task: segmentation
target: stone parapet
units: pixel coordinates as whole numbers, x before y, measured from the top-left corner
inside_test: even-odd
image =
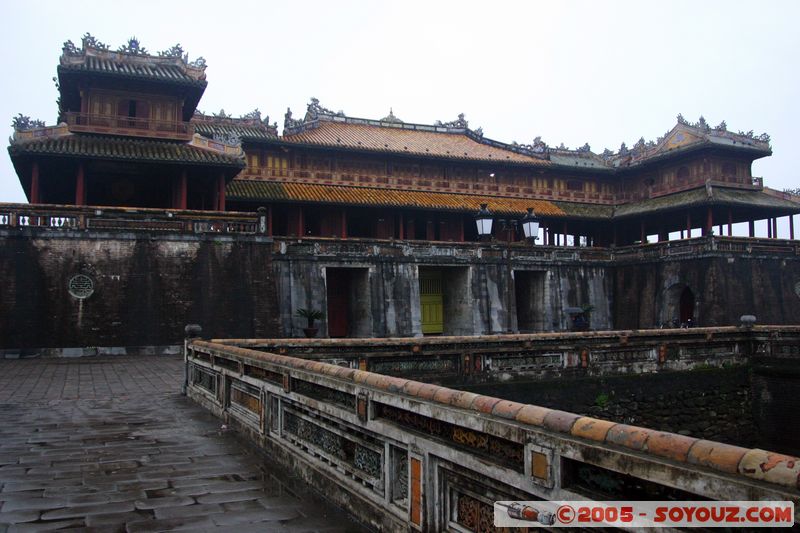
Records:
[[[410,526],[426,531],[441,531],[454,524],[473,530],[471,517],[491,511],[491,502],[504,499],[615,499],[613,486],[639,487],[640,495],[625,494],[628,499],[770,499],[800,502],[798,487],[800,459],[759,449],[750,449],[518,403],[431,384],[308,359],[260,351],[217,342],[193,340],[186,345],[190,396],[217,414],[234,423],[261,445],[294,466],[300,475],[319,482],[318,486],[343,503],[353,496],[367,507],[348,506],[374,527],[398,531]]]

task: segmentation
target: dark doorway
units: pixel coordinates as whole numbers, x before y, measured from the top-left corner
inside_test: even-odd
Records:
[[[525,333],[545,330],[545,301],[544,297],[545,283],[545,272],[525,271],[515,270],[514,275],[514,280],[517,316],[517,328],[519,332]]]
[[[372,327],[369,282],[369,272],[367,268],[326,268],[327,318],[328,336],[332,338],[357,337],[368,337],[372,335]]]
[[[695,297],[692,291],[687,287],[681,293],[679,306],[680,314],[680,323],[683,325],[693,325],[694,319]]]

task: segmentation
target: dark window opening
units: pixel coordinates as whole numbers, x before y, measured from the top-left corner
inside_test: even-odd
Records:
[[[727,162],[722,164],[722,176],[728,178],[732,178],[736,177],[736,165],[733,163]]]
[[[584,187],[584,183],[580,181],[573,180],[569,180],[568,182],[567,180],[567,189],[571,191],[583,191]]]
[[[284,236],[288,235],[288,223],[289,217],[288,208],[285,206],[272,206],[272,234],[278,236]]]
[[[304,223],[304,235],[309,236],[321,236],[321,221],[322,211],[319,209],[305,209],[303,221]]]
[[[694,316],[695,298],[693,293],[687,286],[682,292],[680,298],[680,323],[691,326],[694,320]]]

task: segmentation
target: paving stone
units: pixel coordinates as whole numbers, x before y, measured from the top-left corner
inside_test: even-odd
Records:
[[[206,528],[213,528],[215,525],[210,516],[197,516],[195,517],[189,517],[166,519],[159,519],[136,521],[127,523],[126,528],[128,533],[150,533],[154,531],[171,531],[183,529],[191,529],[195,531],[200,531]]]
[[[40,515],[40,511],[13,511],[11,512],[0,512],[0,524],[15,524],[20,523],[33,522],[39,519]]]
[[[196,503],[194,498],[183,496],[168,496],[164,497],[142,499],[135,502],[136,509],[143,510],[147,510],[190,505]]]
[[[294,519],[303,518],[296,508],[289,507],[281,508],[265,509],[261,511],[252,512],[232,512],[219,515],[214,515],[212,518],[217,525],[224,526],[229,526],[246,523],[274,521],[290,521],[293,526]],[[238,520],[238,517],[246,517],[242,520]]]
[[[339,511],[315,499],[305,488],[289,490],[262,455],[237,439],[235,432],[220,433],[220,421],[178,393],[182,378],[182,360],[178,357],[151,358],[118,356],[109,361],[99,357],[64,360],[0,360],[0,381],[13,384],[13,388],[0,386],[0,511],[8,525],[0,525],[0,531],[74,530],[129,531],[232,529],[236,531],[293,531],[295,521],[305,529],[324,526],[320,523],[306,523],[303,509],[327,509],[337,517],[331,522],[352,531],[362,530]],[[300,486],[298,480],[290,480],[293,487]]]
[[[127,491],[105,492],[100,492],[88,494],[83,494],[67,497],[69,506],[76,505],[83,505],[120,502],[129,501],[134,501],[141,498],[146,498],[145,491],[140,490],[138,491]]]
[[[45,512],[41,515],[43,520],[56,520],[70,518],[83,517],[94,514],[106,514],[118,512],[127,512],[135,510],[135,506],[132,500],[127,502],[121,502],[74,506]]]
[[[60,530],[64,530],[68,528],[80,528],[85,526],[84,520],[80,519],[75,519],[71,520],[55,521],[39,523],[27,523],[10,525],[8,529],[8,533],[27,533],[42,532]]]
[[[222,506],[217,504],[195,504],[193,505],[170,507],[155,509],[155,515],[157,519],[168,519],[188,517],[199,516],[214,514],[223,512],[224,510]]]
[[[86,525],[91,528],[108,528],[111,526],[119,526],[132,522],[136,522],[144,520],[153,520],[153,513],[150,511],[135,511],[133,512],[114,513],[90,515],[86,517]]]
[[[61,498],[30,497],[4,502],[2,510],[6,512],[24,510],[45,510],[58,509],[66,506],[68,503],[66,498]]]
[[[262,498],[265,494],[261,491],[258,490],[254,491],[230,492],[215,493],[203,495],[196,498],[198,503],[204,504],[207,503],[228,503],[241,501],[256,500]]]

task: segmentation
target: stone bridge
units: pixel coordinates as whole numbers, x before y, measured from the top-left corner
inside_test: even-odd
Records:
[[[331,340],[188,340],[186,346],[187,392],[192,398],[248,435],[252,440],[372,527],[400,531],[484,530],[492,521],[492,502],[499,500],[789,500],[800,504],[800,461],[793,456],[632,425],[447,387],[435,382],[467,383],[471,380],[516,379],[510,361],[525,360],[516,370],[521,374],[563,376],[570,373],[670,372],[678,379],[689,371],[741,363],[772,372],[797,359],[799,327],[756,327],[684,330],[634,331],[455,338]],[[795,434],[797,430],[790,426],[782,431]]]

